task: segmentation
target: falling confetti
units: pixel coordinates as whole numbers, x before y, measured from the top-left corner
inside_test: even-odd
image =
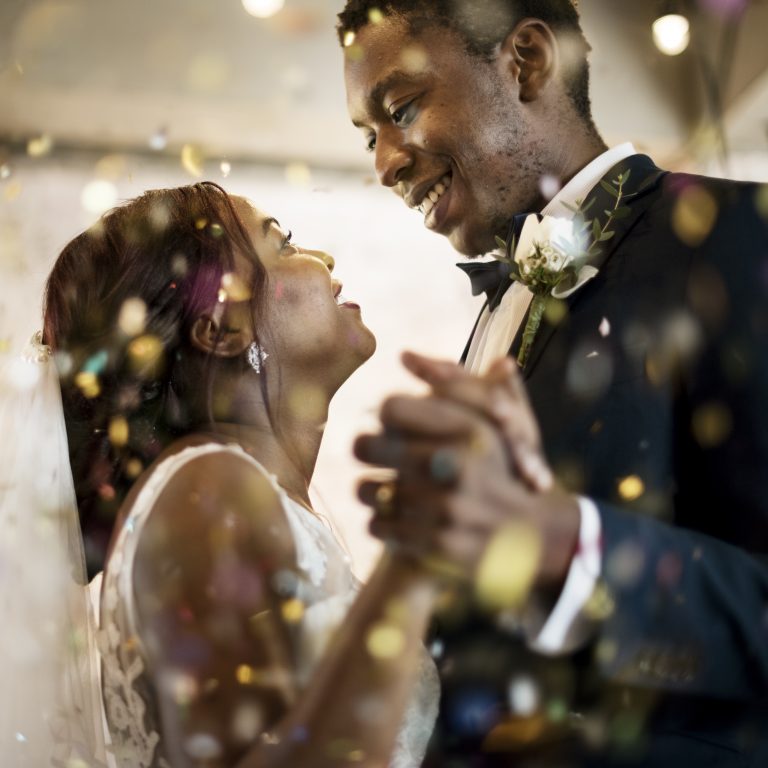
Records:
[[[191,144],[185,144],[182,149],[181,154],[181,164],[185,171],[192,177],[199,178],[203,176],[204,172],[204,156],[201,150],[197,147]]]
[[[405,638],[401,629],[395,625],[389,622],[379,622],[372,627],[367,636],[366,641],[366,646],[370,655],[379,660],[389,660],[398,657],[403,651],[405,644]]]
[[[122,306],[118,318],[118,325],[121,331],[126,335],[130,337],[137,336],[143,332],[145,328],[147,313],[147,307],[144,301],[138,298],[130,298],[125,301]]]
[[[381,9],[375,7],[368,10],[368,16],[369,22],[373,24],[377,24],[381,23],[384,19],[384,15]]]
[[[641,497],[645,491],[645,487],[644,483],[640,477],[636,475],[632,475],[621,479],[618,483],[618,490],[620,497],[626,501],[634,501]]]
[[[599,332],[602,337],[605,338],[609,336],[611,332],[611,325],[608,319],[604,317],[601,322],[599,328]]]
[[[555,176],[548,174],[544,174],[539,181],[539,189],[542,195],[545,200],[550,200],[555,197],[561,188],[560,180]]]
[[[2,164],[0,167],[0,180],[4,180],[8,179],[11,175],[11,167],[7,164]]]
[[[113,446],[119,448],[124,446],[128,443],[130,431],[127,420],[123,417],[115,417],[110,422],[108,430],[108,437]]]
[[[702,448],[709,449],[719,446],[732,434],[733,422],[731,412],[725,404],[717,402],[710,402],[696,409],[692,418],[692,430],[695,438]]]
[[[348,31],[344,34],[343,41],[343,46],[348,48],[354,44],[356,37],[355,33],[352,31]]]
[[[489,611],[494,611],[520,608],[527,599],[537,573],[542,550],[541,537],[533,527],[522,523],[512,523],[503,527],[493,538],[487,547],[476,573],[475,580],[475,590],[479,603]]]
[[[426,67],[428,63],[428,55],[425,49],[420,46],[412,45],[404,48],[400,55],[400,61],[402,66],[405,71],[412,74],[416,74],[423,71]]]
[[[303,162],[298,161],[289,163],[285,169],[285,176],[287,180],[291,185],[299,187],[306,187],[310,186],[312,178],[311,170],[307,164]]]
[[[223,178],[227,178],[230,174],[232,169],[230,162],[226,161],[222,161],[220,164],[220,170]]]
[[[695,247],[701,244],[711,232],[717,219],[718,209],[717,203],[709,191],[700,186],[692,185],[682,191],[675,204],[672,216],[673,229],[680,240],[690,247]]]
[[[42,157],[50,153],[53,146],[52,138],[46,134],[44,134],[38,137],[30,139],[27,144],[27,152],[30,157]]]
[[[508,689],[508,701],[510,710],[517,715],[525,717],[532,715],[538,709],[540,700],[540,693],[539,688],[535,680],[531,676],[523,675],[513,679],[510,683]]]
[[[163,151],[167,146],[168,141],[167,128],[160,128],[154,133],[153,133],[148,142],[150,148],[154,151]]]

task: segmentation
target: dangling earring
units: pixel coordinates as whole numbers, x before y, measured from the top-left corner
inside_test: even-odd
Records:
[[[261,373],[264,365],[265,360],[270,356],[265,352],[261,346],[254,341],[248,346],[246,354],[248,363],[256,373]]]

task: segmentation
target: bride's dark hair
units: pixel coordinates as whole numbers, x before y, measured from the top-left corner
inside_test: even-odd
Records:
[[[199,423],[212,421],[211,382],[218,366],[245,366],[244,359],[228,360],[201,353],[190,344],[190,328],[203,310],[226,298],[226,275],[234,271],[236,252],[246,255],[253,264],[253,281],[249,288],[256,332],[260,326],[267,275],[232,199],[215,183],[205,182],[185,187],[150,191],[104,215],[95,226],[73,239],[62,251],[48,279],[45,296],[43,339],[54,351],[59,369],[70,456],[90,575],[101,569],[115,515],[132,482],[171,440],[191,431]],[[207,414],[189,408],[191,387],[208,394]],[[263,375],[260,380],[266,403],[266,381]]]

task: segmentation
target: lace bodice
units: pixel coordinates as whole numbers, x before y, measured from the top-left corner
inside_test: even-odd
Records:
[[[307,607],[299,627],[299,682],[306,681],[333,631],[342,621],[358,587],[350,568],[349,560],[330,530],[323,522],[291,499],[259,463],[235,445],[207,444],[186,449],[162,462],[142,489],[117,539],[104,573],[100,609],[99,649],[102,657],[102,687],[106,721],[117,766],[121,768],[170,768],[164,752],[159,729],[160,721],[153,686],[146,672],[141,641],[136,629],[133,590],[133,560],[144,523],[158,496],[173,475],[186,463],[205,454],[224,451],[245,458],[270,480],[278,494],[292,533],[301,577],[292,588]],[[437,714],[439,684],[433,662],[424,651],[417,687],[403,722],[391,763],[392,768],[413,768],[421,763]]]

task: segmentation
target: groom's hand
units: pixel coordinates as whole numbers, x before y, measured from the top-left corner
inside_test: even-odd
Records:
[[[565,577],[578,540],[579,511],[576,500],[556,490],[543,492],[509,468],[511,459],[516,467],[521,448],[515,441],[523,441],[527,447],[538,446],[538,430],[530,431],[536,420],[528,413],[525,429],[519,434],[512,429],[502,435],[498,407],[486,397],[489,380],[480,380],[465,373],[456,376],[440,363],[410,356],[406,364],[432,385],[434,391],[424,397],[393,397],[386,401],[381,410],[382,433],[358,437],[354,452],[364,462],[397,470],[397,481],[393,486],[372,481],[361,484],[360,498],[376,510],[370,527],[373,534],[414,555],[459,566],[467,576],[473,576],[489,545],[511,529],[524,532],[538,552],[535,579],[537,586],[560,587]],[[530,406],[511,396],[519,417]],[[540,469],[530,472],[541,480],[547,477]]]

